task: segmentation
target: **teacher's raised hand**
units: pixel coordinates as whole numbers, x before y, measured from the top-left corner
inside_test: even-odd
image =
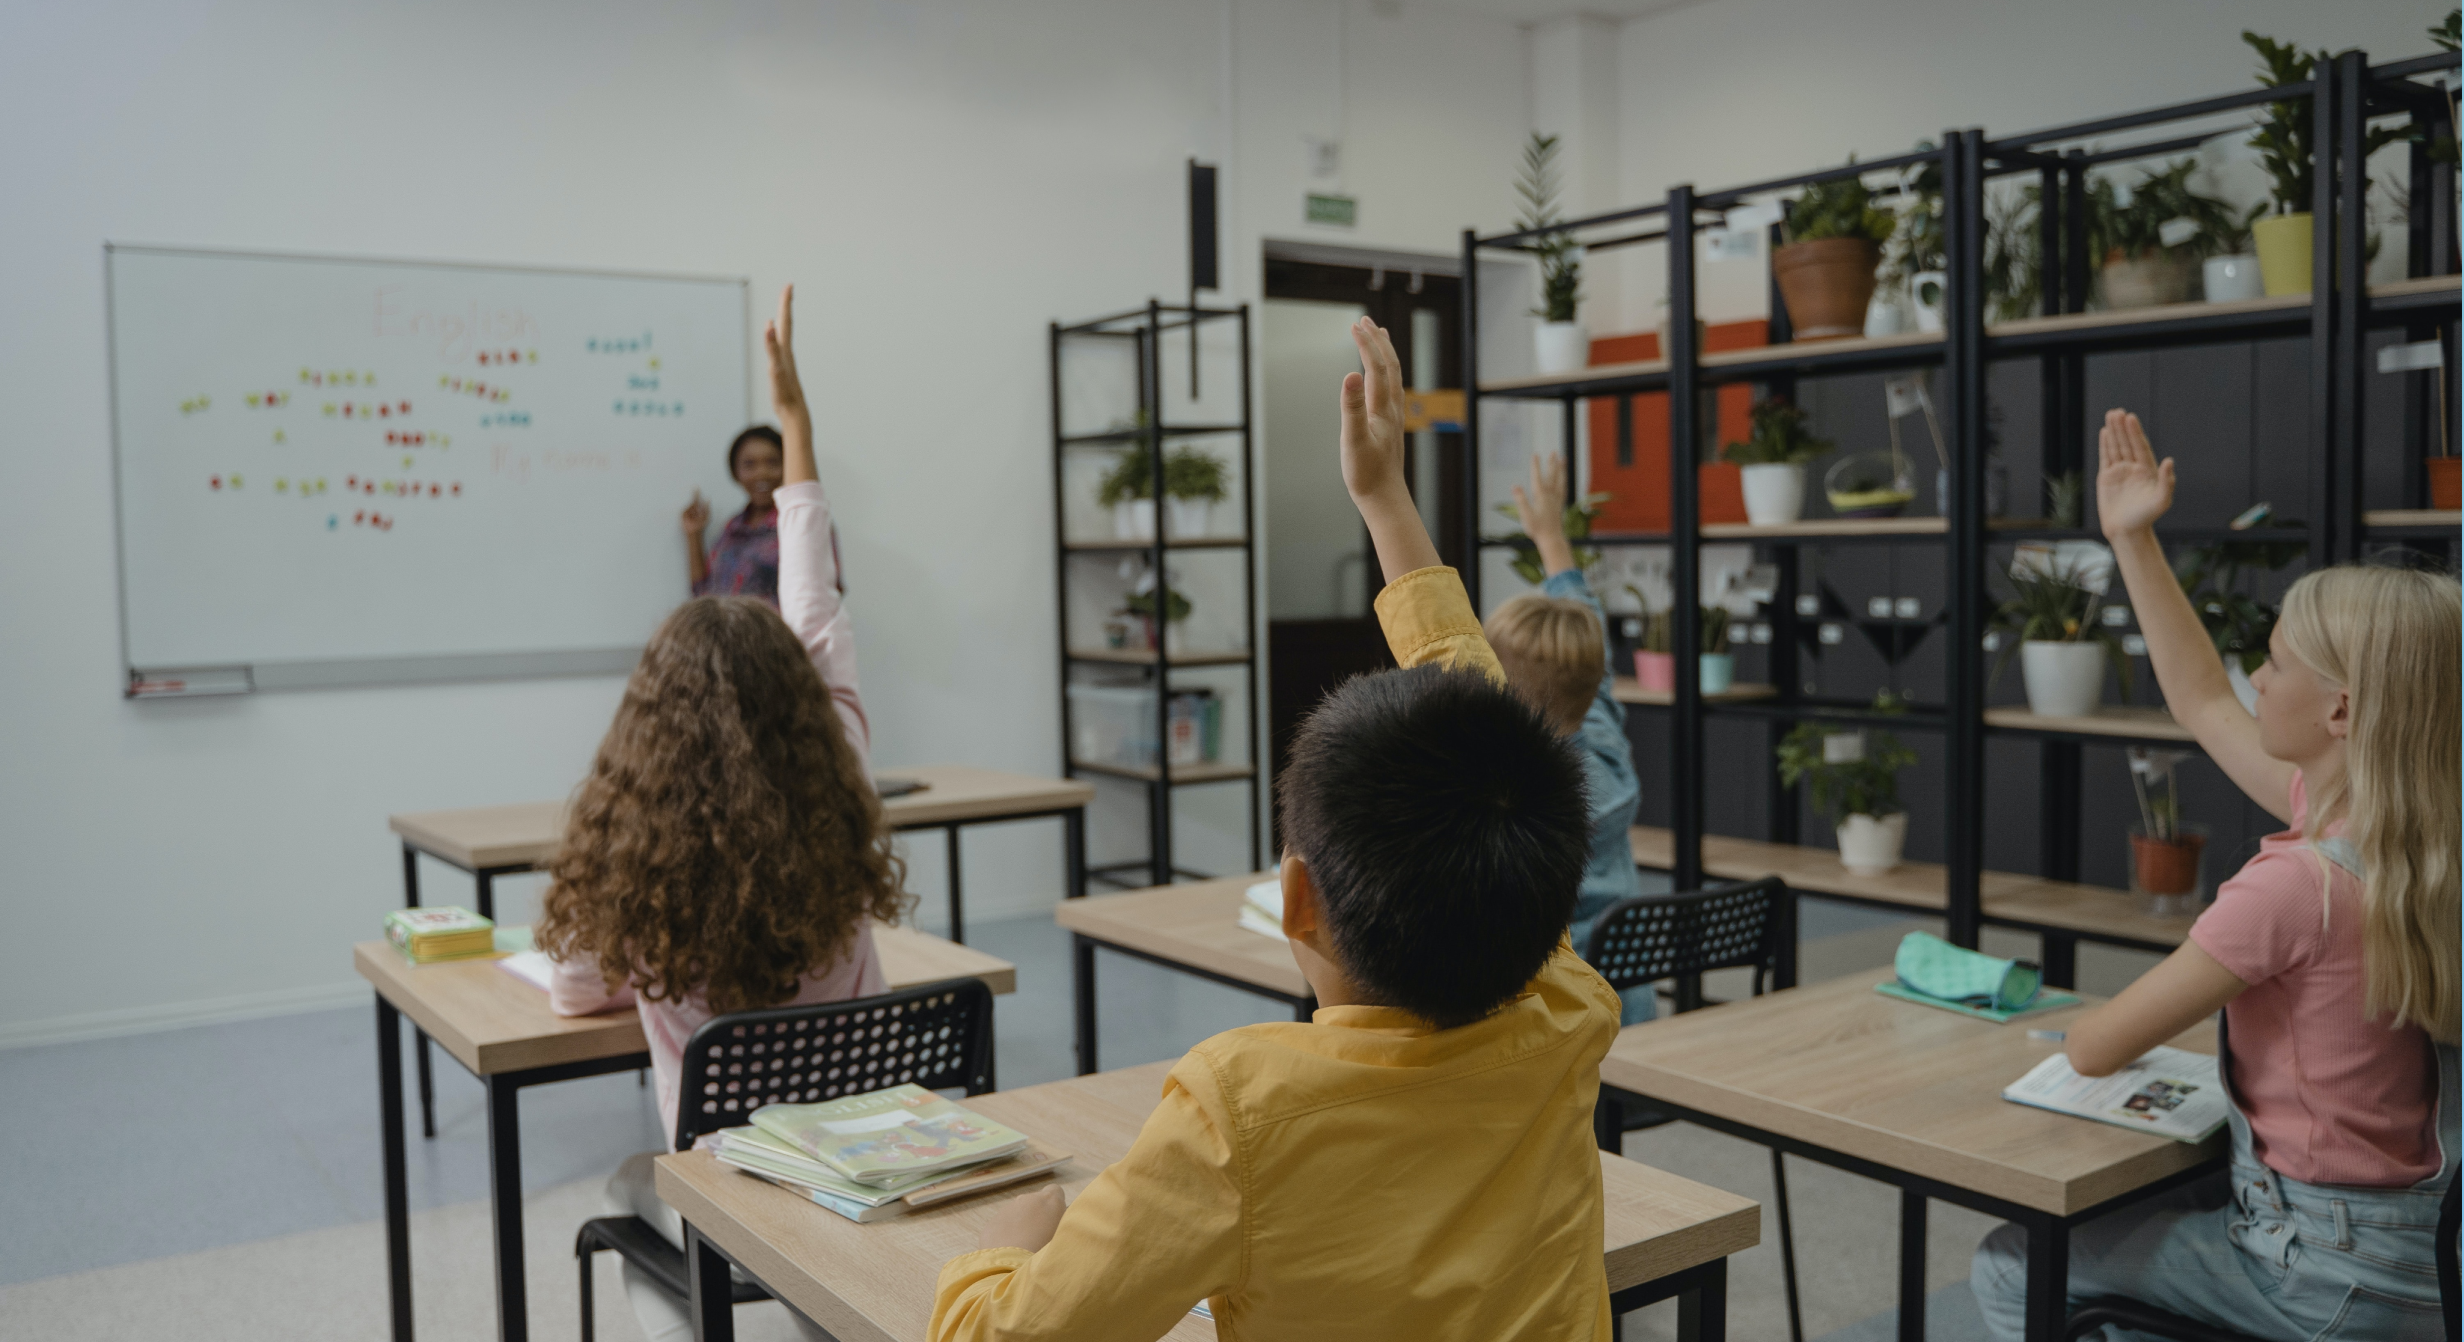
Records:
[[[783,484],[816,481],[818,477],[813,455],[811,421],[795,361],[792,344],[793,318],[792,314],[793,284],[782,289],[776,317],[765,326],[764,337],[774,405],[784,440]]]

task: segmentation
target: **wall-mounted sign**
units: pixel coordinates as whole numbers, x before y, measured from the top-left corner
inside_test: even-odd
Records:
[[[1307,222],[1352,227],[1356,225],[1357,199],[1347,196],[1311,192],[1305,195],[1305,217]]]

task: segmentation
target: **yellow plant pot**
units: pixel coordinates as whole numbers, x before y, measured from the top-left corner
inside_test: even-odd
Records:
[[[2264,291],[2269,297],[2310,293],[2313,256],[2313,217],[2309,212],[2275,215],[2259,219],[2252,226],[2255,249],[2258,254]]]

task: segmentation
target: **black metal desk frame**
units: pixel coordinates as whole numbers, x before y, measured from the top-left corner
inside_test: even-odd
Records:
[[[1098,947],[1254,995],[1265,997],[1293,1008],[1295,1021],[1309,1023],[1318,1004],[1313,993],[1293,994],[1074,930],[1072,934],[1072,965],[1075,1049],[1079,1076],[1098,1072],[1095,959]]]

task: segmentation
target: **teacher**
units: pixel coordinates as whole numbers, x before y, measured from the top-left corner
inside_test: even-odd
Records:
[[[753,596],[776,607],[779,557],[774,495],[783,478],[783,442],[777,429],[757,424],[738,434],[728,450],[729,473],[748,495],[746,508],[726,520],[715,544],[704,546],[710,508],[697,491],[681,518],[687,546],[691,593],[696,596]]]

